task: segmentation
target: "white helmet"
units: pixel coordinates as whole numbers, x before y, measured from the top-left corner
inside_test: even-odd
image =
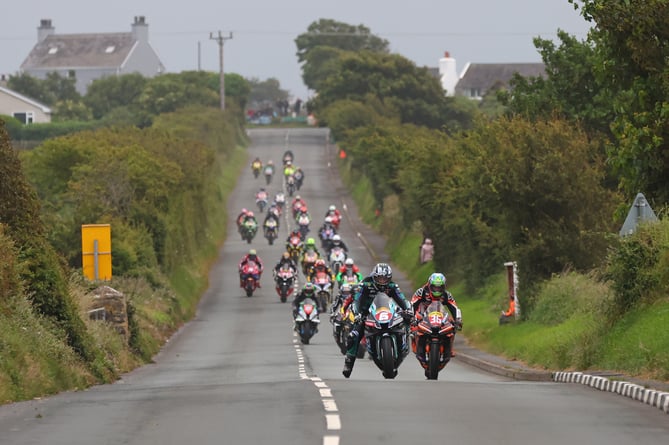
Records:
[[[329,211],[334,211],[336,210],[336,206],[334,205],[330,205],[329,207]]]
[[[332,237],[332,241],[341,241],[341,239],[340,235],[336,234]]]
[[[345,261],[345,265],[350,266],[352,266],[354,264],[354,260],[351,258],[347,258]]]

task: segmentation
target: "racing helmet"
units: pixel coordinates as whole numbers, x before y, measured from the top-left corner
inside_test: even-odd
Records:
[[[316,260],[314,264],[317,267],[324,267],[326,264],[324,260],[319,258],[319,259]]]
[[[432,295],[436,297],[440,297],[444,294],[446,287],[446,280],[445,276],[441,273],[432,273],[428,280],[429,285],[429,289]]]
[[[354,264],[354,260],[351,258],[347,258],[344,263],[347,266],[352,266]]]
[[[334,236],[333,234],[332,240],[333,242],[337,242],[341,241],[341,236],[339,234],[335,234]]]
[[[311,238],[308,238],[306,242],[306,246],[315,246],[315,239],[310,237]]]
[[[315,287],[313,283],[309,282],[307,282],[303,287],[303,292],[306,296],[310,297],[314,296],[315,292]]]
[[[392,270],[389,264],[385,263],[378,263],[374,268],[371,274],[371,277],[376,287],[380,289],[385,289],[392,279]]]

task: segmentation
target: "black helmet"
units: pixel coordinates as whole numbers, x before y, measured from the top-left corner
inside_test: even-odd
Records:
[[[378,263],[374,268],[371,274],[372,279],[377,288],[382,289],[386,287],[390,283],[392,279],[392,270],[389,264],[383,263]]]

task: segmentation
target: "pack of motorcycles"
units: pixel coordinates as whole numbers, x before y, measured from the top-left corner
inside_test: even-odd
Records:
[[[417,360],[425,371],[425,375],[428,380],[437,380],[439,373],[451,359],[451,348],[456,330],[449,312],[440,301],[433,301],[418,311],[413,322],[406,323],[401,314],[401,308],[386,293],[377,293],[362,327],[364,334],[357,353],[359,358],[367,354],[386,378],[394,378],[400,365],[411,351],[416,354]],[[332,296],[336,283],[326,284],[318,283],[316,299],[307,298],[300,303],[294,319],[294,328],[303,344],[309,344],[312,337],[317,333],[321,321],[320,316],[324,311],[324,304],[318,298],[327,298],[328,303],[332,303]],[[346,309],[341,301],[335,301],[330,307],[328,311],[334,339],[341,354],[346,354],[348,334],[354,329],[354,315],[350,304]],[[281,301],[285,303],[293,293],[298,279],[297,270],[289,267],[282,267],[275,275],[275,289]],[[245,292],[249,298],[257,287],[257,283],[244,283]],[[289,150],[283,154],[283,165],[293,161],[293,153]],[[334,266],[338,270],[345,259],[338,251]],[[257,165],[252,165],[254,176],[258,177],[259,169]],[[294,260],[298,260],[296,252],[289,252]],[[248,237],[249,244],[253,237]]]

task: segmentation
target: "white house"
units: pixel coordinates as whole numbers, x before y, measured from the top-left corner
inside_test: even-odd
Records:
[[[162,73],[165,69],[158,56],[149,43],[147,23],[144,16],[135,16],[130,32],[109,33],[67,34],[55,34],[55,30],[50,19],[42,19],[37,30],[37,42],[21,66],[20,71],[41,79],[51,72],[56,72],[65,77],[76,77],[76,90],[84,95],[88,86],[93,80],[107,76],[131,73],[139,73],[149,78]]]
[[[446,51],[444,55],[439,61],[438,77],[447,96],[463,96],[480,101],[490,90],[509,87],[509,82],[516,73],[526,77],[545,77],[545,64],[538,63],[467,63],[459,75],[456,69],[456,60]]]

